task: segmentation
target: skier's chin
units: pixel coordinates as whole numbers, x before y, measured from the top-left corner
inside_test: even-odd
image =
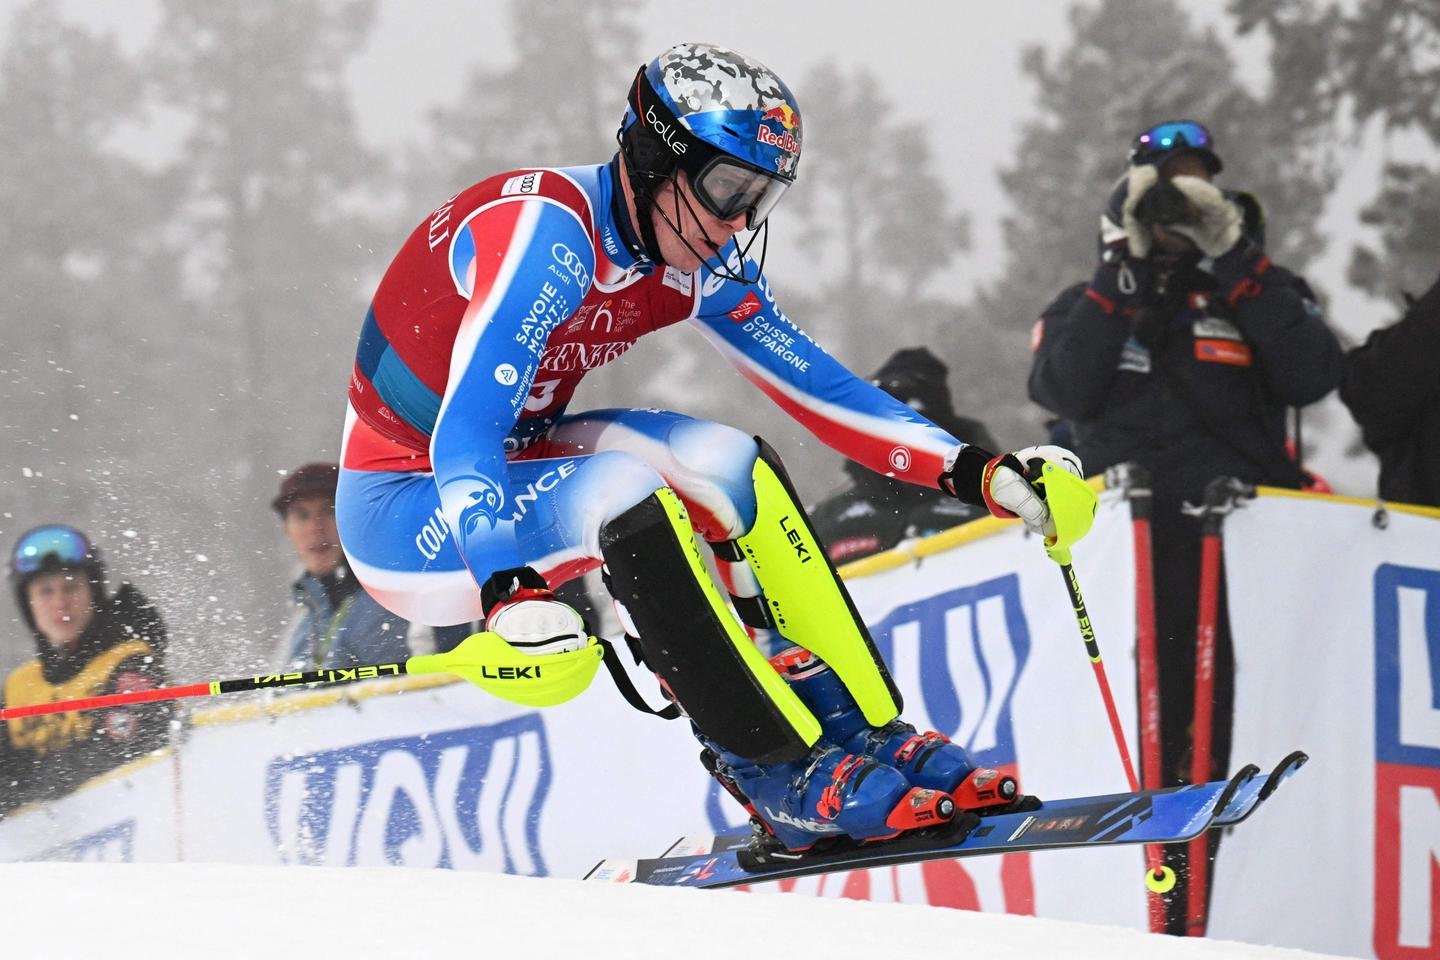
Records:
[[[702,261],[689,250],[682,246],[681,250],[671,256],[667,257],[667,265],[682,273],[694,273],[700,268]]]

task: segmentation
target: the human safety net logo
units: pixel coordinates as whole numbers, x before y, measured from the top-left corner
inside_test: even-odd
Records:
[[[1381,960],[1416,960],[1440,956],[1440,570],[1382,564],[1374,575],[1376,695],[1375,956]]]
[[[538,835],[539,816],[550,787],[552,763],[545,729],[539,713],[530,713],[508,721],[412,737],[376,741],[323,752],[276,759],[267,768],[264,812],[270,837],[286,863],[335,866],[395,865],[450,868],[542,876],[547,873]]]
[[[870,625],[870,633],[906,700],[903,718],[921,730],[934,729],[967,748],[977,766],[1012,767],[1017,763],[1012,708],[1015,690],[1029,657],[1031,642],[1020,595],[1019,577],[1011,574],[898,606],[883,619]],[[715,785],[707,803],[708,820],[718,833],[743,823],[743,810]]]

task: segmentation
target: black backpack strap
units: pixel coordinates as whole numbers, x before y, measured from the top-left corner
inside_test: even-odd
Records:
[[[674,719],[680,716],[679,706],[672,702],[662,709],[656,709],[649,706],[638,692],[621,662],[615,647],[607,640],[596,637],[604,652],[603,659],[615,685],[626,701],[638,711],[668,720]]]

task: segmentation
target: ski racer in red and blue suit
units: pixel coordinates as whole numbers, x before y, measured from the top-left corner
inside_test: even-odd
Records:
[[[386,270],[365,320],[350,386],[336,517],[351,569],[376,600],[406,619],[442,626],[487,617],[487,628],[536,658],[565,655],[590,643],[585,622],[550,589],[600,564],[628,634],[701,738],[707,767],[784,846],[797,850],[833,834],[863,840],[892,836],[953,807],[974,767],[965,749],[899,720],[900,695],[811,527],[777,456],[764,442],[721,424],[656,409],[567,410],[586,372],[621,357],[640,337],[683,322],[695,327],[757,387],[829,446],[876,471],[945,491],[1053,534],[1050,514],[1017,461],[968,446],[832,359],[784,314],[750,250],[780,196],[794,180],[801,147],[801,114],[788,88],[762,64],[722,47],[683,43],[641,68],[631,88],[617,155],[604,165],[505,171],[457,193],[419,224]],[[707,573],[694,533],[709,542],[725,582],[722,591]],[[1051,448],[1034,455],[1080,470],[1067,451]]]

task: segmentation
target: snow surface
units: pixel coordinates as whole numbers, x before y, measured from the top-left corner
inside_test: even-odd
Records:
[[[1260,960],[1313,960],[1322,954],[1220,941],[1161,937],[1125,929],[921,906],[728,891],[679,890],[437,870],[151,864],[0,863],[0,903],[5,907],[0,953],[5,959],[74,957],[111,959],[172,957],[445,958],[473,956],[577,960],[770,957],[836,960],[983,957],[987,960],[1111,960],[1134,957],[1156,960],[1256,958]]]

